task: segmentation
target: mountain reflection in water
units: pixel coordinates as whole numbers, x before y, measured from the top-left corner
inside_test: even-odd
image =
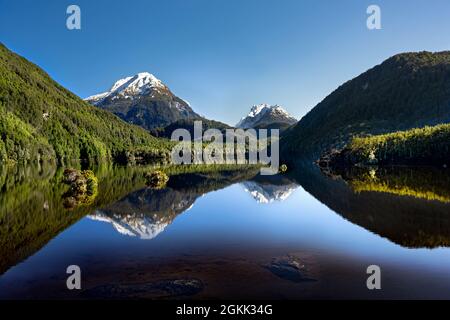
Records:
[[[153,239],[160,233],[180,214],[189,210],[200,195],[196,193],[181,192],[168,187],[162,190],[155,190],[147,188],[134,192],[117,202],[96,212],[88,217],[92,219],[111,223],[119,233],[129,236],[136,236],[142,239]]]
[[[96,211],[87,217],[93,220],[106,222],[111,224],[121,234],[147,240],[153,239],[165,229],[179,214],[184,213],[193,207],[197,198],[204,194],[202,193],[175,190],[171,186],[161,190],[155,190],[147,188],[134,192],[117,202],[107,207]],[[246,191],[251,193],[252,197],[259,203],[270,203],[274,201],[282,201],[287,199],[299,186],[286,177],[264,178],[257,176],[252,180],[241,182]]]
[[[354,168],[333,176],[328,171],[328,177],[314,167],[307,167],[290,176],[255,176],[250,180],[241,182],[242,186],[258,203],[268,204],[274,201],[285,201],[301,184],[305,189],[330,208],[348,220],[405,247],[431,247],[450,246],[450,208],[447,200],[450,196],[450,178],[447,171],[428,168],[400,168],[370,169]],[[92,214],[89,218],[111,223],[117,231],[125,235],[139,237],[143,239],[152,239],[162,232],[178,215],[187,211],[193,206],[197,198],[204,194],[208,190],[179,190],[169,187],[163,190],[142,189],[128,195],[119,201]],[[225,182],[220,188],[229,185]],[[189,180],[190,176],[182,177]]]
[[[353,223],[361,226],[404,247],[418,248],[450,247],[450,203],[446,200],[450,198],[450,170],[444,169],[416,167],[368,168],[358,168],[322,173],[316,166],[310,169],[298,171],[296,178],[306,191],[334,211]]]
[[[286,176],[276,175],[278,176],[258,176],[254,177],[251,181],[246,181],[242,183],[242,185],[245,191],[250,193],[253,198],[259,203],[269,204],[275,201],[283,201],[287,199],[299,186],[299,185],[292,180]]]
[[[317,166],[306,165],[288,174],[273,176],[259,176],[257,170],[172,174],[166,188],[157,190],[146,187],[143,175],[150,167],[130,167],[100,166],[93,169],[99,180],[99,193],[92,202],[68,208],[64,207],[64,198],[68,187],[61,183],[63,170],[48,166],[13,168],[0,172],[1,195],[0,200],[0,297],[10,297],[2,288],[2,283],[31,263],[29,257],[44,250],[53,238],[63,249],[65,245],[57,240],[72,226],[84,226],[88,220],[90,228],[99,228],[102,224],[124,239],[143,239],[164,249],[164,243],[169,243],[175,229],[179,233],[189,225],[205,237],[209,231],[195,226],[222,221],[226,216],[217,216],[212,208],[199,201],[202,196],[215,193],[227,195],[222,189],[240,183],[235,192],[250,193],[245,197],[231,197],[228,201],[239,206],[239,212],[234,212],[229,218],[238,215],[234,232],[228,224],[223,227],[224,234],[246,234],[246,238],[265,247],[261,262],[250,266],[248,272],[264,277],[258,272],[272,272],[279,280],[272,279],[274,293],[278,291],[286,279],[309,279],[308,285],[321,286],[315,261],[308,263],[308,255],[295,253],[295,247],[304,250],[325,235],[315,234],[306,242],[293,233],[289,236],[294,247],[282,254],[278,252],[271,253],[266,244],[273,240],[276,244],[290,233],[283,229],[298,222],[270,222],[267,237],[253,235],[254,226],[262,224],[270,212],[292,214],[291,220],[307,213],[311,215],[337,214],[350,222],[367,230],[365,237],[370,238],[375,234],[405,248],[445,248],[450,246],[450,175],[447,169],[415,168],[355,169],[336,172],[321,172]],[[317,207],[320,212],[308,212],[309,208],[298,204],[294,208],[291,203],[298,203],[297,196],[305,191],[323,204],[324,208]],[[142,285],[155,291],[161,285],[167,286],[166,280],[155,279],[155,283]],[[186,283],[198,283],[199,287],[191,292],[206,290],[203,281],[184,279]],[[183,268],[197,272],[198,261],[186,262]],[[314,229],[299,225],[298,234],[314,233]],[[198,212],[205,212],[208,223],[196,219]],[[286,290],[294,290],[288,297],[298,297],[294,287]],[[249,255],[246,260],[250,265],[256,258]],[[178,267],[176,262],[172,267],[167,266],[166,272]],[[217,243],[217,252],[226,245]],[[181,216],[185,217],[179,224],[174,222]],[[355,241],[347,250],[358,247]],[[326,228],[327,220],[318,220]],[[214,238],[210,238],[210,246],[215,246]],[[97,288],[94,292],[104,292],[105,288]],[[168,232],[172,224],[178,227]],[[253,266],[259,266],[258,271],[252,270]],[[256,208],[254,204],[266,204]],[[252,249],[252,255],[259,251]],[[441,254],[448,255],[448,249]],[[329,253],[326,259],[333,259]],[[167,232],[167,237],[159,238]],[[192,208],[192,217],[188,211]],[[345,235],[352,239],[352,234]]]

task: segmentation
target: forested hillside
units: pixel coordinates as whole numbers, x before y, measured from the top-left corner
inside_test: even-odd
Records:
[[[341,86],[327,97],[284,134],[281,145],[284,155],[289,158],[308,157],[318,158],[323,152],[332,148],[342,148],[353,136],[362,135],[380,134],[420,127],[450,122],[450,51],[435,53],[426,52],[414,53],[405,53],[394,56]]]
[[[75,159],[83,159],[94,160],[106,159],[125,160],[137,157],[144,158],[148,160],[167,156],[170,145],[168,141],[155,138],[143,129],[126,123],[110,113],[90,105],[54,81],[41,69],[32,63],[10,51],[0,43],[0,162],[19,162],[46,159],[53,159],[61,163]]]
[[[397,132],[381,135],[377,135],[370,137],[355,137],[343,150],[323,156],[321,161],[330,162],[330,166],[353,165],[357,164],[372,165],[432,165],[445,166],[450,165],[450,124],[445,124],[436,126]]]

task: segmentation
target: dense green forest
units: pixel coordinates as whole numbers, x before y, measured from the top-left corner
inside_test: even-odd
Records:
[[[113,114],[90,105],[55,82],[40,68],[23,58],[11,52],[0,43],[0,162],[23,162],[47,159],[64,163],[74,159],[86,159],[91,160],[110,159],[125,161],[138,159],[149,160],[167,158],[169,154],[170,144],[167,140],[155,138],[142,128],[125,123]]]
[[[317,159],[323,152],[332,148],[342,148],[353,136],[380,134],[437,124],[450,122],[450,51],[435,53],[425,52],[400,54],[392,57],[350,81],[346,82],[323,100],[295,125],[284,133],[281,141],[282,155],[289,160],[300,157]]]
[[[450,164],[450,124],[444,124],[435,126],[396,132],[388,134],[371,136],[372,137],[356,137],[342,150],[323,156],[322,161],[326,158],[331,166],[353,165],[357,164],[372,165],[431,165],[446,166]]]

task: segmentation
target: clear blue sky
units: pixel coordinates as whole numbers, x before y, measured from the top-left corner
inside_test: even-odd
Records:
[[[176,95],[190,102],[196,111],[208,117],[234,124],[247,113],[251,105],[261,103],[280,104],[296,117],[302,116],[341,84],[396,53],[421,50],[438,51],[450,49],[450,1],[446,0],[371,0],[317,0],[313,1],[289,0],[266,1],[260,0],[153,0],[140,1],[72,0],[35,1],[30,0],[0,0],[0,41],[11,49],[37,64],[63,85],[82,98],[108,89],[116,79],[143,71],[151,72],[168,85]],[[66,27],[66,7],[71,4],[80,5],[82,13],[82,30],[69,32]],[[366,10],[369,4],[378,4],[382,11],[382,30],[369,31],[366,27]]]

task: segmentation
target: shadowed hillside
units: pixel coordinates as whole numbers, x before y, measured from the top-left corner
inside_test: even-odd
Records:
[[[284,157],[289,160],[293,161],[293,155],[317,159],[324,152],[332,148],[342,148],[353,136],[362,135],[379,134],[450,122],[450,51],[435,53],[425,52],[400,54],[390,58],[381,64],[371,69],[352,80],[345,83],[328,96],[283,135],[281,143]]]
[[[295,180],[308,192],[331,209],[349,221],[405,247],[414,248],[433,248],[441,246],[450,247],[450,203],[439,201],[437,197],[423,197],[432,194],[448,198],[448,187],[444,187],[449,180],[449,173],[440,171],[428,171],[418,172],[411,168],[392,172],[380,172],[375,175],[380,182],[376,184],[380,187],[374,189],[373,185],[361,183],[360,178],[354,176],[350,179],[348,175],[343,179],[338,174],[330,177],[323,174],[317,166],[306,165],[294,173]],[[407,193],[400,190],[410,190]]]

